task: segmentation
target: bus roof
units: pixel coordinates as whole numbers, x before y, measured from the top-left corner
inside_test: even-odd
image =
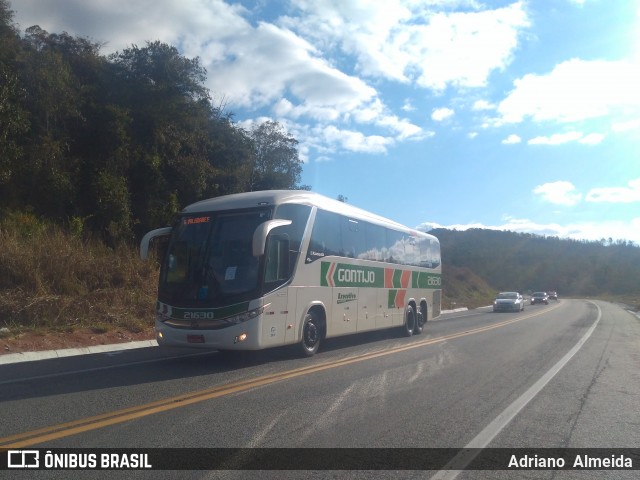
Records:
[[[329,211],[347,216],[356,220],[367,221],[404,231],[412,235],[429,235],[380,216],[343,202],[326,197],[317,193],[301,190],[267,190],[233,194],[218,197],[200,201],[185,207],[183,213],[188,214],[212,211],[250,208],[288,203],[303,204],[317,207]]]

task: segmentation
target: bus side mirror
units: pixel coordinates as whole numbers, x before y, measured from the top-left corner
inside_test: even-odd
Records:
[[[278,227],[290,225],[293,221],[282,219],[277,219],[273,220],[270,220],[259,225],[254,232],[252,244],[252,252],[253,256],[258,257],[263,255],[265,251],[266,238],[271,230]]]
[[[164,227],[157,229],[153,230],[145,234],[142,239],[140,245],[140,258],[143,260],[147,260],[149,251],[150,244],[152,240],[158,237],[170,235],[172,228],[170,227]]]

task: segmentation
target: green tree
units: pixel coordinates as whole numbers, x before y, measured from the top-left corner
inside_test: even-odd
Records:
[[[16,66],[16,72],[26,92],[21,106],[29,112],[29,129],[24,132],[19,141],[22,156],[12,173],[12,181],[17,203],[34,206],[36,213],[56,218],[64,218],[70,205],[74,202],[75,171],[77,164],[69,155],[71,136],[68,128],[70,120],[79,118],[81,101],[79,94],[79,85],[75,80],[72,70],[61,53],[55,49],[49,35],[37,26],[27,29],[20,53],[20,61]]]
[[[112,174],[108,172],[100,172],[95,180],[95,185],[96,195],[98,200],[97,205],[96,214],[107,221],[106,230],[108,235],[107,240],[113,245],[123,240],[127,240],[131,233],[131,217],[130,208],[129,191],[126,178]]]
[[[21,46],[19,35],[12,23],[13,15],[7,0],[0,0],[0,196],[5,204],[12,204],[17,195],[12,181],[23,154],[19,139],[27,132],[29,125],[28,113],[22,105],[26,97],[26,91],[17,70]]]
[[[234,124],[230,115],[220,115],[215,109],[207,127],[207,153],[211,176],[204,193],[204,197],[213,197],[246,191],[248,178],[251,170],[253,155],[253,142],[247,132]]]
[[[302,162],[299,158],[297,147],[298,141],[294,138],[276,121],[267,121],[252,129],[251,136],[254,143],[254,155],[252,167],[249,177],[248,190],[293,189],[300,188],[298,184],[300,180],[302,169]]]
[[[114,98],[119,98],[122,106],[127,108],[130,121],[129,129],[133,152],[131,156],[130,184],[133,216],[141,232],[155,225],[167,222],[173,215],[175,202],[184,205],[202,197],[211,187],[213,171],[209,160],[207,130],[213,114],[208,89],[202,85],[206,77],[206,71],[200,64],[198,59],[188,59],[180,55],[176,48],[157,41],[148,43],[144,48],[133,46],[109,57],[114,67]]]

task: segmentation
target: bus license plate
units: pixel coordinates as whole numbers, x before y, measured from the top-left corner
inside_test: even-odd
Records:
[[[203,335],[188,335],[187,338],[188,343],[197,343],[201,344],[205,343],[205,340]]]

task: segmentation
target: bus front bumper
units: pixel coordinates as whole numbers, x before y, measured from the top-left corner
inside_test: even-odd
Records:
[[[192,329],[179,329],[165,325],[163,322],[156,320],[155,325],[155,335],[159,346],[181,347],[207,349],[242,350],[257,350],[261,348],[259,334],[259,323],[257,318],[253,320],[221,329],[214,330]]]

